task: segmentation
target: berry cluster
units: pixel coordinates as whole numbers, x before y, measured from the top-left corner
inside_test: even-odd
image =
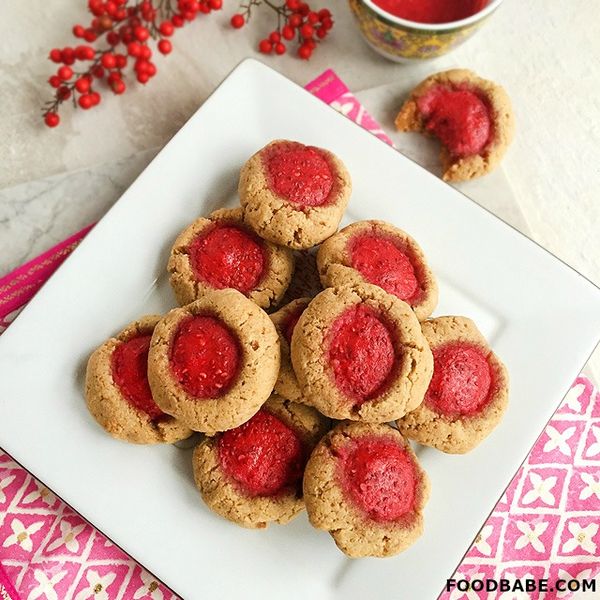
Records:
[[[88,9],[92,16],[89,26],[77,24],[72,28],[73,35],[80,41],[79,45],[52,49],[48,58],[59,66],[48,82],[55,90],[53,99],[47,102],[43,108],[43,117],[47,126],[56,127],[60,122],[58,111],[62,103],[71,99],[74,106],[87,110],[101,103],[101,89],[108,89],[118,96],[126,91],[127,84],[124,70],[129,66],[138,82],[145,85],[157,72],[156,64],[152,61],[153,51],[149,44],[152,39],[157,41],[156,48],[163,56],[172,52],[171,38],[175,30],[195,20],[197,16],[221,9],[223,0],[88,0]],[[278,6],[270,0],[248,0],[247,4],[241,4],[241,12],[231,17],[231,25],[238,30],[248,22],[252,9],[261,5],[267,6],[277,14],[277,28],[258,44],[259,51],[266,54],[284,54],[287,50],[286,44],[296,39],[298,43],[297,56],[308,61],[319,41],[325,38],[334,23],[329,9],[314,11],[303,0],[287,0]]]
[[[72,28],[73,35],[84,42],[80,46],[51,49],[49,56],[51,61],[60,65],[48,81],[56,91],[53,99],[43,107],[43,117],[47,126],[54,127],[61,123],[57,108],[70,97],[75,105],[87,110],[101,102],[100,86],[103,85],[119,96],[127,89],[123,71],[131,62],[138,83],[145,84],[157,73],[157,67],[152,60],[153,52],[149,44],[151,38],[158,40],[157,48],[160,53],[166,55],[172,51],[172,44],[169,38],[175,30],[194,20],[200,14],[207,14],[222,7],[222,0],[116,0],[88,0],[88,8],[92,15],[91,23],[86,27],[78,23]],[[93,48],[92,43],[103,40],[106,45],[101,49]]]
[[[258,49],[262,54],[284,54],[287,50],[286,42],[298,41],[297,54],[301,59],[308,60],[317,46],[317,43],[325,38],[333,26],[332,13],[326,8],[316,11],[311,9],[309,5],[301,0],[286,0],[282,5],[277,5],[268,0],[249,0],[249,2],[240,6],[241,11],[231,17],[231,25],[236,29],[240,29],[249,21],[253,8],[264,5],[273,10],[277,16],[277,27],[265,38],[259,41]]]

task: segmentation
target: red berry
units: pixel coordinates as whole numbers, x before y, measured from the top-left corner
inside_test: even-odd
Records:
[[[303,16],[307,16],[310,11],[309,5],[305,3],[301,3],[298,9],[298,12]]]
[[[314,29],[310,24],[306,23],[300,28],[300,33],[303,38],[308,39],[312,37],[314,33]]]
[[[148,61],[144,60],[139,60],[135,62],[134,68],[137,73],[146,73],[148,72],[150,63]]]
[[[58,114],[54,112],[50,112],[45,115],[44,119],[46,126],[50,127],[51,128],[56,127],[60,122],[60,118]]]
[[[130,42],[127,46],[127,50],[129,55],[135,57],[139,56],[142,46],[137,42]]]
[[[110,0],[105,3],[105,9],[107,14],[112,16],[113,15],[117,12],[117,3]]]
[[[77,46],[75,49],[75,57],[79,60],[83,61],[88,59],[88,47],[86,46]],[[94,54],[92,49],[92,59]]]
[[[66,86],[62,86],[60,87],[59,87],[56,94],[59,99],[63,100],[67,100],[71,95],[71,90]]]
[[[184,18],[179,14],[175,14],[171,19],[172,22],[175,27],[179,28],[183,26],[184,24]]]
[[[269,40],[274,44],[278,43],[281,39],[281,36],[279,32],[275,31],[273,31],[269,36]]]
[[[75,89],[82,94],[88,92],[90,88],[90,83],[89,79],[85,77],[80,77],[75,83]]]
[[[140,26],[135,27],[133,32],[138,41],[142,42],[146,41],[149,37],[149,33],[148,29],[140,25]]]
[[[61,80],[66,81],[70,79],[72,77],[73,73],[72,69],[68,66],[62,66],[58,69],[57,74],[58,76]]]
[[[88,5],[90,12],[96,16],[101,16],[104,12],[104,8],[103,4],[101,0],[89,0]]]
[[[92,107],[93,105],[93,100],[91,94],[84,94],[79,97],[78,102],[79,106],[83,109],[86,110]]]
[[[281,33],[283,38],[287,40],[291,40],[293,39],[295,35],[294,30],[290,25],[285,25],[282,29]]]
[[[141,47],[140,52],[140,58],[147,60],[148,59],[152,56],[152,50],[146,45],[145,45]]]
[[[168,37],[172,35],[174,31],[174,27],[172,23],[169,21],[165,21],[161,23],[159,27],[159,31],[163,36]]]
[[[283,43],[279,42],[281,43],[277,43],[274,48],[276,53],[276,54],[281,55],[285,53],[286,51],[286,47]]]
[[[101,97],[99,93],[97,92],[92,92],[88,95],[91,97],[92,105],[96,105],[100,103],[101,99]]]
[[[87,29],[84,34],[84,38],[88,43],[94,42],[97,38],[97,34],[91,29]]]
[[[65,47],[61,52],[61,61],[66,65],[72,65],[75,61],[75,52],[73,48],[69,47]]]
[[[308,23],[312,25],[313,25],[317,24],[320,20],[318,13],[317,13],[313,11],[308,14],[307,19]]]
[[[170,41],[165,39],[163,39],[159,41],[158,46],[158,50],[164,55],[165,55],[169,54],[172,50],[172,45]]]
[[[121,74],[117,71],[113,71],[108,74],[107,78],[107,82],[110,84],[116,80],[120,80],[121,78]]]
[[[319,9],[318,15],[321,21],[322,21],[326,18],[330,18],[331,16],[331,12],[327,9],[321,9],[320,11]]]
[[[120,41],[120,37],[118,33],[114,31],[111,31],[107,33],[106,39],[109,44],[109,45],[114,46],[118,45]]]
[[[297,14],[292,14],[294,15],[291,15],[288,21],[288,23],[291,27],[295,28],[299,27],[302,23],[302,19],[301,15]]]
[[[112,28],[113,24],[111,17],[107,15],[102,15],[98,20],[97,26],[95,27],[96,31],[101,30],[98,32],[107,31]]]
[[[322,26],[316,29],[316,34],[319,39],[321,39],[325,38],[328,33],[328,30]]]
[[[306,44],[302,44],[298,49],[298,55],[301,59],[306,60],[307,60],[311,57],[312,53],[312,49],[307,45]]]
[[[245,23],[245,20],[243,15],[238,13],[239,14],[234,14],[231,18],[230,22],[232,27],[238,29],[243,27]]]
[[[272,49],[272,44],[268,39],[265,39],[261,40],[258,47],[260,52],[266,54],[267,54],[271,53]]]
[[[55,48],[50,51],[49,55],[49,59],[53,62],[58,63],[62,62],[62,60],[61,51],[57,48]]]
[[[322,27],[323,27],[328,30],[332,28],[333,26],[333,20],[329,17],[327,17],[322,20]]]
[[[127,57],[123,54],[116,54],[115,56],[116,66],[117,68],[122,69],[126,67],[127,63]]]
[[[78,24],[73,27],[72,31],[74,36],[78,38],[83,38],[85,32],[85,28],[81,25]]]
[[[117,80],[112,81],[110,85],[113,92],[118,95],[123,93],[125,91],[126,87],[125,83],[120,79],[115,79]]]
[[[57,88],[61,85],[62,81],[58,75],[52,75],[48,80],[49,83],[52,87]]]
[[[150,78],[150,77],[147,73],[143,72],[139,72],[138,74],[137,72],[137,78],[138,82],[143,83],[141,84],[146,84]]]
[[[209,6],[211,10],[220,10],[222,7],[222,0],[208,0],[208,6]]]
[[[297,11],[300,5],[300,0],[286,0],[286,5],[289,9],[293,11]]]
[[[99,79],[103,78],[105,73],[103,67],[99,65],[100,66],[96,66],[93,71],[93,76]]]
[[[109,53],[104,53],[101,58],[101,65],[108,69],[112,69],[116,67],[116,60],[114,55]]]

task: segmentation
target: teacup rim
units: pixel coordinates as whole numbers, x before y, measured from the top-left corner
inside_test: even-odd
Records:
[[[422,23],[401,18],[394,15],[384,10],[375,4],[373,0],[359,0],[376,13],[387,20],[399,25],[413,29],[432,31],[437,31],[457,29],[474,24],[488,15],[496,9],[504,0],[490,0],[489,4],[480,11],[469,17],[460,20],[443,23]]]

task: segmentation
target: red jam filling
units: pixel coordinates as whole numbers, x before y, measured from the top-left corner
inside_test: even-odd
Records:
[[[370,519],[380,522],[396,521],[414,511],[416,502],[417,474],[414,462],[406,450],[391,438],[369,436],[355,439],[339,452],[343,488],[359,508],[366,513]]]
[[[373,309],[363,304],[359,304],[346,309],[332,324],[329,335],[329,360],[336,384],[343,393],[359,404],[376,397],[384,391],[391,379],[396,360],[392,334],[379,314]]]
[[[264,154],[267,169],[269,186],[275,193],[302,208],[320,206],[328,201],[334,186],[334,178],[330,164],[325,154],[318,148],[307,146],[293,142],[285,142],[269,147]]]
[[[192,267],[197,277],[216,289],[233,288],[245,294],[251,292],[258,284],[262,278],[266,267],[267,260],[262,242],[253,234],[235,225],[222,223],[199,235],[190,243],[189,254]]]
[[[425,397],[425,403],[436,412],[450,416],[472,416],[484,408],[488,402],[492,385],[492,374],[487,357],[487,351],[475,345],[462,342],[452,342],[433,349],[434,363],[434,373]]]
[[[267,410],[262,409],[246,423],[221,435],[218,441],[218,454],[220,463],[225,473],[235,481],[248,496],[274,496],[292,488],[297,491],[300,485],[306,460],[306,454],[301,440],[297,432]]]
[[[417,106],[425,121],[425,128],[439,139],[452,155],[456,157],[464,157],[479,154],[490,141],[492,130],[492,121],[488,105],[482,95],[475,90],[464,88],[449,88],[442,85],[435,87],[418,99]]]
[[[351,266],[359,271],[367,281],[379,286],[388,292],[407,302],[416,301],[421,291],[415,269],[408,255],[390,238],[369,234],[356,235],[350,242],[349,249]]]
[[[135,408],[145,413],[154,421],[166,416],[154,402],[148,381],[147,370],[148,356],[151,338],[151,334],[137,336],[118,344],[111,355],[111,367],[113,381],[127,401]]]
[[[385,11],[393,15],[413,22],[434,24],[438,23],[449,23],[467,18],[479,12],[488,4],[488,0],[374,0],[375,4]]]
[[[291,345],[291,341],[294,330],[302,314],[306,308],[306,306],[299,306],[292,312],[286,318],[283,323],[282,330],[285,338],[289,345]]]
[[[214,316],[198,316],[189,316],[181,322],[173,339],[171,351],[171,368],[176,379],[185,391],[198,398],[218,398],[227,392],[234,382],[238,373],[241,360],[241,350],[236,336],[224,323]]]

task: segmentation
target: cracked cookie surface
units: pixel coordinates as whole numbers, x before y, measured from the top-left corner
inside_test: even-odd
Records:
[[[485,339],[471,320],[464,317],[447,316],[433,319],[422,323],[423,332],[433,352],[434,360],[434,374],[429,388],[421,405],[397,421],[398,428],[407,437],[421,444],[434,447],[447,453],[465,453],[477,446],[499,423],[507,407],[509,387],[507,370],[501,361],[490,349]]]
[[[280,245],[295,249],[307,249],[320,243],[336,231],[348,202],[351,191],[351,179],[346,167],[334,154],[326,150],[286,140],[275,140],[254,154],[242,167],[238,188],[244,219],[260,237]]]
[[[246,421],[256,413],[271,394],[279,371],[280,351],[278,334],[272,322],[264,311],[238,291],[230,289],[209,292],[193,303],[171,310],[156,326],[151,342],[148,364],[148,379],[156,402],[163,411],[177,417],[195,431],[212,434],[234,428]]]
[[[260,238],[243,222],[241,208],[231,209],[218,209],[205,218],[199,218],[183,230],[177,238],[172,248],[167,269],[170,276],[170,282],[179,304],[184,305],[197,299],[207,292],[215,289],[232,288],[241,292],[261,307],[267,309],[279,302],[289,286],[294,269],[294,258],[292,252]]]
[[[206,504],[216,513],[237,524],[249,528],[264,528],[271,522],[283,524],[288,522],[304,509],[302,493],[302,478],[306,461],[315,445],[328,430],[329,421],[312,408],[294,403],[273,395],[253,418],[234,430],[203,440],[195,450],[193,458],[194,479]]]
[[[105,342],[93,352],[87,364],[85,392],[86,403],[91,414],[96,420],[109,434],[118,439],[138,444],[171,443],[185,439],[191,435],[192,431],[180,421],[162,412],[152,397],[147,378],[148,351],[153,330],[161,318],[157,315],[148,315],[131,323],[116,335]]]
[[[407,304],[376,286],[368,283],[326,289],[313,299],[298,321],[292,336],[291,355],[293,367],[305,401],[330,418],[382,423],[399,418],[420,404],[429,383],[433,369],[432,355],[415,314]]]
[[[309,520],[314,527],[328,531],[341,551],[353,558],[369,556],[384,557],[402,552],[415,542],[423,532],[423,510],[429,496],[429,481],[408,443],[397,430],[385,424],[348,423],[343,421],[330,431],[316,446],[306,466],[304,478],[304,495]]]
[[[386,222],[375,220],[367,220],[353,223],[344,228],[325,241],[320,247],[317,256],[317,265],[322,282],[325,287],[334,287],[347,284],[372,283],[378,286],[409,304],[420,321],[432,313],[437,303],[438,295],[438,287],[434,276],[421,249],[414,239],[405,232]]]

